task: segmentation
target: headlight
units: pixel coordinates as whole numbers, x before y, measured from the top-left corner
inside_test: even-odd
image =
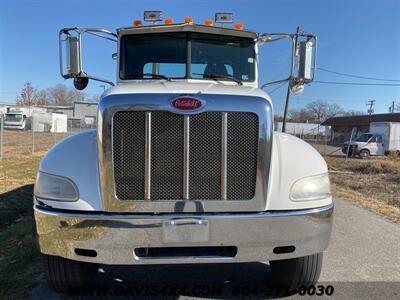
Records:
[[[74,183],[70,180],[66,178],[42,172],[38,172],[34,189],[34,195],[38,198],[59,201],[76,201],[79,199],[78,190]]]
[[[303,178],[295,182],[292,186],[290,196],[291,200],[296,201],[303,201],[318,200],[326,198],[331,196],[330,187],[330,183],[328,173],[324,174]]]

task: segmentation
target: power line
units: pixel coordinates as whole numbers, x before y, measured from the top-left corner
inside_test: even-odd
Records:
[[[369,83],[351,82],[344,82],[326,81],[319,81],[315,80],[312,82],[316,83],[327,84],[342,85],[346,85],[365,86],[400,86],[400,83],[396,84],[395,83],[391,84],[389,83],[385,84],[379,83]]]
[[[285,82],[281,84],[280,85],[269,92],[269,94],[271,94],[279,89],[284,86],[286,82]]]
[[[326,72],[343,76],[351,77],[356,78],[371,80],[382,81],[396,82],[400,82],[400,80],[394,79],[385,79],[381,78],[369,77],[364,76],[356,75],[345,73],[334,71],[323,68],[317,67],[317,69],[322,71]]]

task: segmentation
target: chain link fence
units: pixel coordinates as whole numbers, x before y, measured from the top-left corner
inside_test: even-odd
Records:
[[[22,114],[0,114],[0,159],[14,158],[23,155],[42,154],[48,150],[54,145],[64,138],[83,131],[96,128],[97,123],[95,116],[86,116],[79,118],[68,118],[66,114],[43,112],[36,112],[27,117]],[[302,139],[318,150],[321,155],[339,157],[346,156],[342,151],[343,141],[350,139],[350,134],[341,136],[340,143],[336,138],[333,142],[329,130],[316,124],[297,124],[293,123],[287,130],[288,133]],[[312,125],[310,129],[300,128],[305,125]],[[280,126],[275,126],[277,130],[281,130]]]
[[[16,114],[6,114],[0,115],[0,159],[14,158],[23,155],[29,155],[44,152],[48,150],[54,145],[64,138],[83,131],[96,128],[96,122],[94,117],[89,117],[81,119],[68,119],[66,115],[50,113],[35,113],[28,117]]]

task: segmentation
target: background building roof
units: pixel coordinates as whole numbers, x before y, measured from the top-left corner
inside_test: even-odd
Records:
[[[321,123],[321,125],[335,126],[336,125],[348,126],[359,125],[369,125],[370,122],[400,122],[400,113],[387,113],[383,114],[363,115],[350,116],[332,117]]]

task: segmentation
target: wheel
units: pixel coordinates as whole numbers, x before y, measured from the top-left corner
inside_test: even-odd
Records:
[[[75,261],[56,256],[43,255],[43,262],[45,273],[46,279],[49,286],[54,291],[66,294],[71,293],[71,288],[76,287],[87,285],[91,284],[93,278],[96,273],[98,268],[97,264]]]
[[[290,290],[295,290],[302,286],[306,286],[315,285],[319,278],[322,266],[323,254],[321,253],[303,257],[273,261],[270,261],[270,265],[274,282],[279,287]]]
[[[362,149],[360,152],[360,158],[365,159],[369,157],[370,156],[370,152],[366,149]]]
[[[351,158],[353,155],[353,147],[349,146],[350,148],[351,149],[343,148],[345,149],[341,151],[346,155],[347,158]]]

